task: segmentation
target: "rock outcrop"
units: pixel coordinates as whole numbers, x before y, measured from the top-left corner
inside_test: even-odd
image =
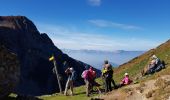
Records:
[[[78,72],[78,77],[85,68],[84,66],[85,64],[72,58],[65,54],[55,46],[47,34],[43,33],[39,33],[39,32],[34,24],[27,18],[23,16],[1,16],[0,19],[0,43],[4,44],[5,46],[18,55],[18,58],[20,62],[20,80],[19,84],[16,89],[16,93],[24,95],[40,95],[53,93],[57,91],[59,91],[58,86],[55,75],[52,71],[53,67],[53,63],[48,61],[48,59],[53,53],[57,61],[58,69],[62,80],[61,82],[63,87],[63,89],[65,84],[67,76],[65,75],[64,71],[67,67],[63,64],[66,60],[67,61],[69,66],[73,66],[76,71]],[[83,83],[83,81],[80,76],[76,82],[78,86],[79,85]]]
[[[6,96],[8,96],[8,94],[14,91],[14,89],[17,85],[19,81],[20,69],[19,62],[17,58],[16,54],[13,53],[6,49],[4,46],[0,45],[0,99],[1,99]]]

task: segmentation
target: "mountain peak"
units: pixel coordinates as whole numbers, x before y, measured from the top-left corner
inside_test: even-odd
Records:
[[[4,27],[16,30],[18,30],[26,32],[37,32],[38,31],[36,27],[33,23],[33,22],[28,19],[27,17],[23,16],[0,16],[0,27]]]

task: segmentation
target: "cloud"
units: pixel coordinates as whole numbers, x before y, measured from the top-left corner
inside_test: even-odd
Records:
[[[101,0],[88,0],[88,3],[92,6],[100,6],[101,4]]]
[[[123,29],[134,30],[138,30],[143,28],[137,26],[124,24],[118,23],[117,23],[110,21],[97,19],[95,20],[88,20],[88,22],[99,27],[104,27],[102,28],[106,27],[115,28]]]
[[[81,49],[98,50],[104,50],[108,51],[119,50],[147,50],[155,47],[160,44],[160,41],[156,41],[148,40],[140,38],[135,38],[117,37],[113,37],[106,35],[97,33],[93,33],[89,32],[87,33],[76,31],[73,29],[62,26],[53,25],[43,24],[38,24],[38,29],[42,32],[48,33],[49,36],[53,41],[56,46],[61,49],[72,49],[77,50]]]

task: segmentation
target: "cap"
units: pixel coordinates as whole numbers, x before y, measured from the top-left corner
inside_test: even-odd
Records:
[[[152,58],[157,58],[156,55],[153,55]]]
[[[71,68],[69,68],[70,71],[74,71],[73,70],[72,66]]]
[[[127,74],[129,73],[125,73],[125,76],[129,75]]]

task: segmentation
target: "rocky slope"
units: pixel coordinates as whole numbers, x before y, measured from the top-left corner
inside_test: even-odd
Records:
[[[117,90],[115,90],[105,95],[100,96],[100,98],[101,98],[105,100],[169,100],[170,98],[170,92],[169,94],[170,90],[169,91],[170,87],[170,75],[163,75],[156,79],[149,80],[145,82],[143,82],[139,84],[132,84],[125,87],[123,87]]]
[[[53,67],[53,63],[48,61],[48,59],[53,53],[55,57],[56,58],[59,72],[60,75],[62,80],[61,82],[63,87],[64,87],[67,78],[65,74],[64,75],[64,71],[67,67],[63,64],[65,60],[69,63],[67,64],[74,67],[74,68],[78,73],[79,76],[84,69],[85,64],[72,58],[65,54],[55,46],[47,34],[43,33],[39,33],[39,32],[34,24],[27,18],[23,16],[1,16],[0,19],[0,43],[4,44],[5,46],[18,55],[18,58],[20,62],[21,67],[20,68],[20,80],[19,84],[16,89],[16,93],[22,94],[37,95],[49,94],[58,91],[58,86],[55,75],[52,71]],[[83,81],[80,76],[76,83],[78,85],[82,84]]]
[[[19,81],[20,69],[19,62],[17,58],[16,54],[13,53],[8,50],[2,45],[0,43],[0,99],[1,99],[6,96],[10,93],[14,91],[14,89],[17,85]]]

